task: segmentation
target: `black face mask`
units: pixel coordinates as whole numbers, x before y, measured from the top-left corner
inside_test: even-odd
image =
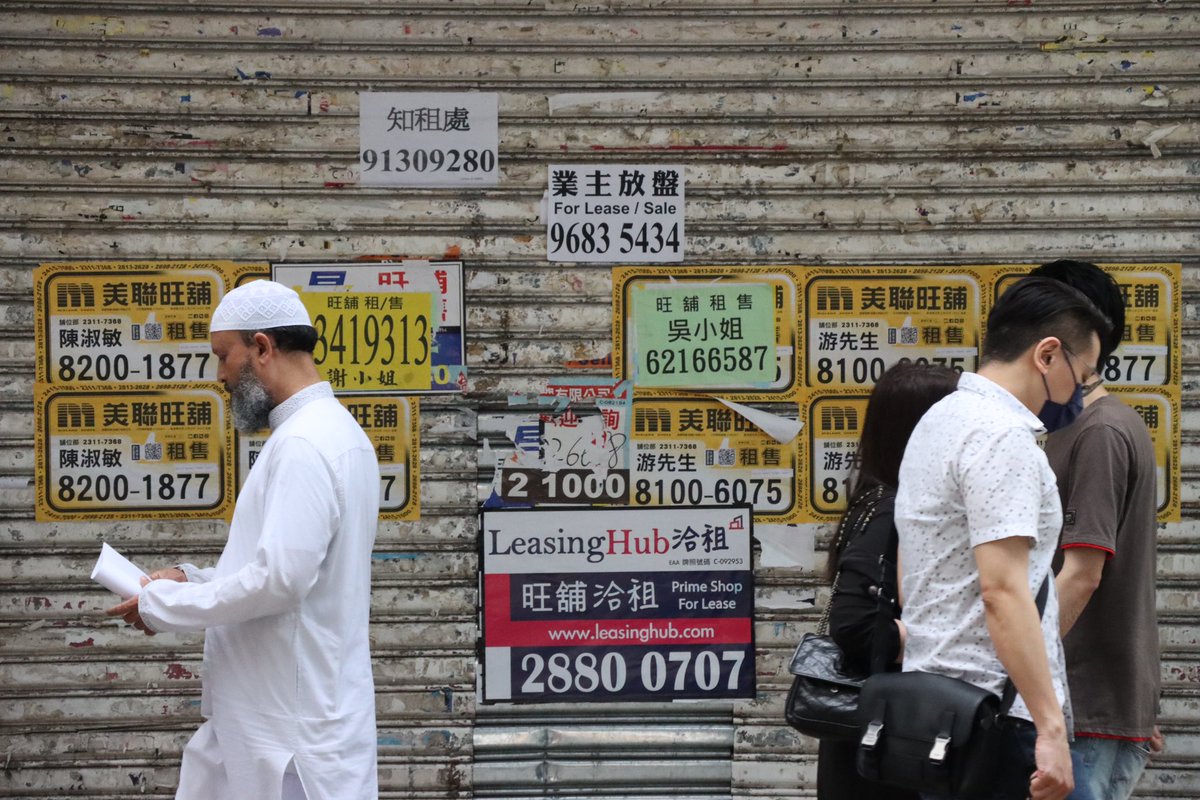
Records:
[[[1074,422],[1083,410],[1083,384],[1076,382],[1073,395],[1066,404],[1059,403],[1051,399],[1049,386],[1044,373],[1043,381],[1046,388],[1047,398],[1037,416],[1049,433],[1063,429]],[[1074,379],[1074,370],[1068,352],[1064,346],[1063,352]]]

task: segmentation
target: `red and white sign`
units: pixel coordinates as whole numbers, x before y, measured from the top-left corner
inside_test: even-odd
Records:
[[[484,510],[481,519],[481,585],[484,652],[482,701],[486,702],[614,701],[754,697],[753,582],[750,549],[753,511],[748,507],[709,506],[680,508]]]

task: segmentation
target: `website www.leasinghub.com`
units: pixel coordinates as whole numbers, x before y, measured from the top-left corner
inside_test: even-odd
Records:
[[[639,625],[629,624],[618,626],[610,624],[605,625],[595,624],[592,629],[548,630],[547,634],[552,641],[573,642],[608,641],[635,641],[642,642],[679,640],[698,641],[710,640],[717,634],[714,627],[680,627],[671,622],[664,624],[656,624],[651,622]]]

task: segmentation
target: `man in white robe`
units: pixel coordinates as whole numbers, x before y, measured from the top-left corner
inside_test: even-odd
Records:
[[[226,546],[215,568],[200,569],[188,564],[155,572],[140,594],[108,611],[147,632],[206,632],[201,711],[206,720],[184,749],[177,800],[374,800],[377,796],[375,705],[368,636],[371,555],[377,527],[380,477],[373,445],[316,371],[312,355],[317,335],[296,292],[277,283],[257,280],[229,292],[215,310],[210,328],[213,352],[218,358],[218,377],[231,393],[235,425],[243,432],[272,429],[238,497]]]

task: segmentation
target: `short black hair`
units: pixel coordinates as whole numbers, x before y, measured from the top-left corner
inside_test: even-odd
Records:
[[[988,317],[982,352],[983,362],[996,361],[1010,364],[1043,338],[1054,336],[1071,352],[1082,353],[1088,346],[1091,336],[1094,332],[1103,343],[1112,329],[1111,322],[1085,294],[1065,283],[1047,277],[1023,277],[999,298]]]
[[[263,333],[272,338],[277,348],[283,352],[305,352],[310,354],[314,352],[318,336],[315,327],[306,325],[291,325],[258,330],[242,331],[243,343],[247,345],[252,343],[257,333]]]
[[[1030,275],[1058,280],[1080,291],[1108,318],[1112,326],[1108,336],[1101,338],[1101,351],[1097,369],[1101,369],[1103,365],[1121,344],[1124,335],[1125,317],[1125,302],[1119,285],[1113,276],[1096,265],[1089,262],[1067,259],[1061,259],[1043,265],[1033,270]]]

